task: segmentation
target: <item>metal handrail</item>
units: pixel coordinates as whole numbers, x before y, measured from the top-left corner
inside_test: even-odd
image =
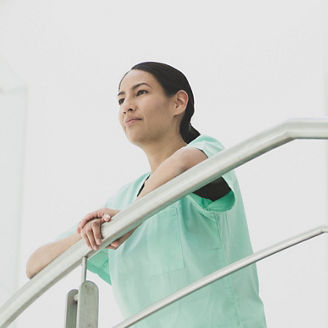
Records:
[[[312,238],[328,232],[328,226],[320,226],[316,228],[287,239],[257,252],[222,268],[198,280],[162,299],[129,318],[114,326],[113,328],[127,328],[141,320],[160,310],[182,298],[200,289],[241,269],[272,255]]]
[[[277,147],[296,139],[328,139],[328,117],[316,118],[292,119],[256,135],[230,148],[224,150],[191,168],[133,203],[129,207],[115,215],[110,222],[103,224],[102,229],[103,241],[98,251],[90,250],[83,240],[78,241],[57,258],[49,264],[22,287],[0,308],[0,327],[5,327],[10,323],[34,301],[48,289],[80,264],[83,256],[91,257],[111,243],[149,218],[158,211],[171,204],[185,195],[198,189],[218,178],[227,172]]]

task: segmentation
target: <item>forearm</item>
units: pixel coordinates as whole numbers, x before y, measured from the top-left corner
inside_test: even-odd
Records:
[[[26,276],[30,279],[56,258],[60,255],[79,240],[81,239],[80,234],[75,233],[65,238],[60,240],[43,246],[37,249],[30,257],[27,262],[26,267]]]
[[[137,198],[138,199],[144,196],[160,186],[171,180],[185,171],[185,169],[182,161],[181,161],[178,152],[161,163],[155,171],[151,175],[145,183],[144,187],[141,192]]]

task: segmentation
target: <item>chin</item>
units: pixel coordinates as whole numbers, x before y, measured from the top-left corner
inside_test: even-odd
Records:
[[[142,135],[134,134],[126,134],[127,139],[133,144],[138,146],[140,147],[144,142],[144,137]]]

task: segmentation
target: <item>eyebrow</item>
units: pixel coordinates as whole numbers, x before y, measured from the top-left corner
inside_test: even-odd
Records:
[[[151,86],[145,82],[140,82],[142,83],[139,83],[135,85],[132,87],[131,86],[131,90],[133,90],[139,87],[139,86],[144,84],[150,87],[151,89]],[[122,94],[126,94],[124,93],[126,92],[123,91],[119,92],[117,96],[121,95]]]

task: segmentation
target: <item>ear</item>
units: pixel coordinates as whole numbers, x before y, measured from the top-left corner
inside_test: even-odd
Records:
[[[187,106],[189,97],[188,96],[187,92],[183,90],[180,90],[176,93],[175,98],[175,114],[179,115],[180,114],[184,112]]]

